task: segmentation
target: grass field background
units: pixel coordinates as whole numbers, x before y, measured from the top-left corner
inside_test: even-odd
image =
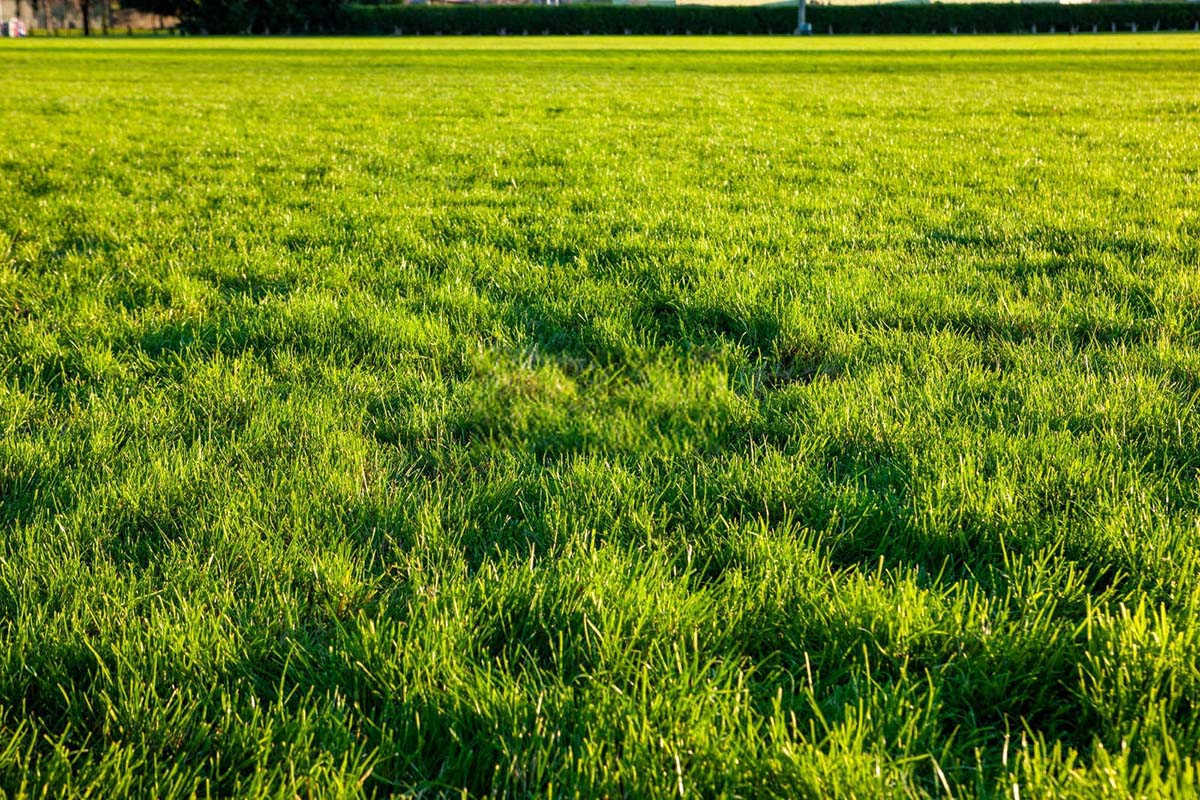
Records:
[[[41,797],[467,795],[624,797],[1159,796],[1196,792],[1200,728],[1200,37],[1129,35],[990,38],[223,39],[0,42],[0,795]]]

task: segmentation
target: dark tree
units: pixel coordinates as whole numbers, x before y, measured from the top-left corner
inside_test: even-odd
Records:
[[[297,31],[330,32],[337,28],[343,0],[123,0],[124,7],[165,16],[177,16],[185,29],[215,33],[265,33],[271,31]]]

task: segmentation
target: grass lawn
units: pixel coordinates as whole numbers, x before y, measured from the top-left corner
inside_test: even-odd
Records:
[[[355,796],[756,797],[1156,797],[1200,791],[1200,37],[1168,35],[880,38],[147,39],[0,41],[0,795],[14,797]]]

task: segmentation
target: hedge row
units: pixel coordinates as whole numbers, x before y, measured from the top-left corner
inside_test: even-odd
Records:
[[[796,23],[795,7],[627,6],[576,5],[556,6],[499,6],[367,5],[353,4],[342,7],[339,26],[346,33],[381,34],[658,34],[711,33],[764,34],[792,33]],[[1049,3],[994,3],[909,5],[809,6],[808,17],[816,32],[897,34],[942,32],[1006,33],[1018,31],[1123,30],[1192,30],[1200,27],[1200,2],[1062,5]]]
[[[187,32],[210,33],[324,33],[349,32],[356,29],[351,21],[352,15],[343,14],[343,0],[123,0],[122,7],[179,16],[181,28]]]

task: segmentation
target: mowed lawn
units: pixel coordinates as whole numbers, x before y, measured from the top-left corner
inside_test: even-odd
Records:
[[[12,797],[360,796],[735,797],[1183,796],[1200,788],[1200,36],[852,38],[141,39],[0,41],[0,794]]]

